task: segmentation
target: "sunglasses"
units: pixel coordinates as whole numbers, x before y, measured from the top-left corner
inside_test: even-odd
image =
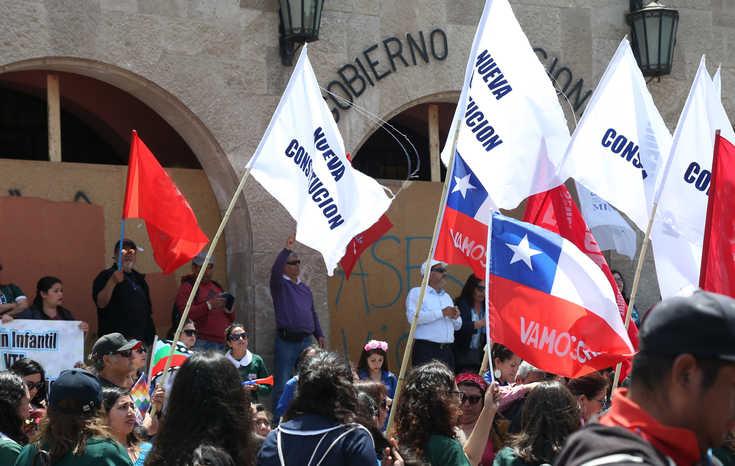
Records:
[[[117,351],[110,354],[116,354],[121,356],[125,358],[128,358],[132,356],[132,350],[125,350],[121,351]]]
[[[481,401],[483,397],[480,395],[467,395],[463,392],[460,396],[461,403],[467,402],[471,405],[475,405]]]
[[[37,382],[33,382],[27,381],[25,383],[29,391],[35,389],[39,390],[43,389],[45,385],[45,381],[41,381]]]
[[[243,332],[244,333],[235,334],[231,334],[228,338],[229,341],[234,341],[243,340],[247,339],[248,336],[247,333]]]
[[[432,272],[445,273],[446,273],[447,269],[443,267],[436,267],[431,269]]]
[[[181,332],[185,335],[189,337],[195,336],[197,335],[197,331],[193,329],[185,329]]]
[[[294,261],[288,261],[287,264],[290,265],[300,265],[301,261],[300,260],[296,260]]]
[[[144,346],[140,345],[142,346],[133,349],[133,351],[139,354],[142,354],[147,353],[147,349]]]
[[[136,250],[131,248],[132,249],[127,249],[123,248],[122,251],[123,255],[131,255],[136,254]]]
[[[476,289],[480,291],[485,291],[486,287],[481,285],[477,285],[479,286],[476,286]]]

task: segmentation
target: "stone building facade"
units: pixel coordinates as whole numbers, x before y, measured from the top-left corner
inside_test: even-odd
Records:
[[[194,152],[207,178],[220,212],[224,211],[247,162],[259,142],[292,70],[281,64],[278,52],[278,2],[274,0],[0,0],[0,74],[28,70],[44,70],[79,74],[113,85],[145,103],[174,128]],[[463,77],[467,56],[483,4],[481,0],[325,0],[319,41],[309,46],[310,58],[322,86],[386,120],[420,103],[456,101]],[[622,0],[511,0],[515,13],[544,65],[565,91],[576,111],[566,110],[571,129],[584,108],[585,101],[622,37],[630,33],[625,21],[629,2]],[[272,352],[273,311],[268,288],[269,266],[295,226],[287,214],[256,182],[249,182],[225,232],[228,282],[239,299],[240,316],[254,328],[256,350],[268,358]],[[710,70],[722,65],[724,103],[731,114],[735,109],[735,20],[735,3],[728,0],[666,0],[666,5],[679,10],[680,20],[672,74],[648,83],[662,116],[673,131],[701,55],[706,53]],[[327,96],[348,147],[355,153],[377,128],[375,123],[337,99]],[[302,248],[304,278],[313,290],[324,328],[329,329],[328,284],[320,256]],[[658,298],[651,258],[646,262],[640,299],[644,309]],[[631,281],[633,265],[620,257],[610,258]]]

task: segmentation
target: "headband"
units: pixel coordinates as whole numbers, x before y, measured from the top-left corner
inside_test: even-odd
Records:
[[[463,373],[456,376],[455,381],[456,384],[459,385],[463,383],[469,383],[475,385],[479,388],[484,392],[485,392],[487,388],[487,384],[484,379],[480,376],[476,374],[472,373]]]
[[[364,349],[365,351],[369,351],[379,349],[385,352],[387,352],[388,348],[388,346],[387,342],[383,341],[374,340],[370,340],[369,342],[365,344]]]

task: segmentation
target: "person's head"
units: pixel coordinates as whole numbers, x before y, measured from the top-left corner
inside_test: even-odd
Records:
[[[377,429],[381,429],[387,419],[390,406],[388,399],[388,392],[386,386],[381,382],[369,380],[362,380],[354,383],[354,386],[359,393],[364,393],[372,399],[375,407],[375,421]]]
[[[365,344],[358,363],[357,370],[372,372],[389,371],[389,367],[387,357],[388,344],[385,341],[371,340]]]
[[[244,325],[238,322],[234,322],[225,329],[225,338],[227,347],[229,348],[233,356],[242,357],[246,352],[248,348],[248,335]]]
[[[526,361],[522,361],[517,370],[516,375],[515,382],[521,384],[527,384],[547,380],[553,380],[558,379],[556,375],[540,370]]]
[[[59,278],[51,276],[44,276],[37,282],[36,291],[36,296],[34,297],[33,306],[39,309],[60,307],[63,303],[63,284]]]
[[[221,448],[213,445],[203,444],[196,448],[193,453],[192,466],[236,466],[231,455],[228,452]]]
[[[127,340],[121,333],[112,333],[101,336],[93,345],[90,358],[96,371],[107,378],[112,377],[119,377],[128,375],[133,369],[133,360],[132,356],[133,350],[140,342],[136,340]]]
[[[526,398],[521,417],[521,431],[511,439],[510,445],[518,456],[525,462],[533,464],[547,463],[551,464],[562,448],[567,437],[580,427],[580,415],[576,400],[566,387],[558,381],[541,382],[530,391]]]
[[[623,276],[620,272],[616,270],[612,270],[611,273],[619,290],[621,294],[625,296],[626,291],[625,287],[626,287],[625,281]]]
[[[315,355],[323,350],[316,344],[312,344],[303,349],[299,354],[297,358],[294,367],[296,375],[302,366]]]
[[[283,269],[283,273],[292,280],[297,280],[300,274],[300,266],[301,262],[298,255],[292,251],[288,257]]]
[[[127,272],[131,271],[135,265],[138,249],[137,245],[131,240],[126,238],[122,240],[122,269]],[[119,239],[114,245],[113,250],[113,258],[116,264],[117,263],[120,250],[121,242]]]
[[[79,369],[61,371],[59,376],[51,385],[47,415],[46,420],[42,423],[41,432],[37,442],[45,448],[49,453],[51,465],[57,462],[68,453],[73,451],[77,454],[82,454],[85,450],[87,440],[91,437],[106,437],[111,438],[111,434],[98,415],[98,411],[101,405],[101,387],[96,377],[87,371]]]
[[[423,456],[423,452],[430,435],[437,434],[455,438],[454,428],[458,425],[460,413],[460,394],[454,381],[454,376],[447,366],[437,361],[432,361],[423,365],[413,368],[407,376],[402,394],[396,407],[396,429],[399,442],[401,446],[413,451],[417,457]]]
[[[206,251],[201,251],[192,261],[192,273],[196,276],[199,274],[204,263],[206,256]],[[211,281],[215,262],[214,256],[212,256],[209,261],[203,276],[202,281],[204,283]]]
[[[192,349],[196,343],[197,339],[197,331],[196,326],[192,319],[188,319],[182,329],[179,339],[188,349]]]
[[[255,434],[265,437],[271,430],[272,414],[266,410],[265,406],[259,403],[251,405],[252,411],[252,420]]]
[[[569,380],[566,386],[577,399],[582,418],[585,422],[590,420],[594,416],[598,414],[604,409],[605,405],[608,383],[608,378],[598,372],[594,372],[585,376]]]
[[[484,396],[487,388],[487,384],[482,377],[474,373],[463,373],[456,376],[455,381],[460,392],[461,409],[462,413],[459,421],[460,425],[475,424],[484,405]]]
[[[503,345],[495,342],[492,346],[492,354],[494,373],[495,378],[500,382],[505,384],[514,382],[518,368],[521,362],[521,358],[513,353],[510,349]]]
[[[341,422],[353,422],[357,395],[352,382],[352,372],[350,366],[342,356],[334,352],[321,351],[303,363],[299,370],[297,388],[295,397],[284,416],[285,420],[306,414],[317,414]]]
[[[433,259],[432,258],[430,267],[429,284],[433,289],[440,290],[445,288],[446,281],[447,264]],[[421,267],[421,271],[422,277],[425,272],[426,268],[426,261]]]
[[[43,403],[46,398],[47,393],[46,386],[46,380],[44,368],[37,361],[26,358],[18,359],[11,367],[10,371],[20,376],[23,380],[28,388],[31,404],[37,406]]]
[[[121,440],[125,439],[123,444],[131,444],[134,439],[133,433],[136,423],[135,405],[130,395],[129,391],[116,387],[111,387],[102,389],[102,406],[106,421],[110,431],[115,438]]]
[[[220,447],[231,456],[237,465],[249,464],[251,457],[251,443],[252,421],[249,398],[241,386],[241,380],[237,369],[224,355],[210,351],[205,351],[194,354],[186,360],[178,370],[171,391],[165,416],[159,429],[157,440],[147,458],[147,465],[191,464],[194,455],[194,451],[199,445],[204,444]]]
[[[461,300],[469,304],[480,303],[484,302],[485,298],[485,285],[484,281],[480,279],[473,274],[470,274],[467,279],[463,287],[460,295],[456,301],[458,305]]]
[[[710,292],[698,291],[690,296],[669,298],[659,303],[644,316],[639,335],[640,347],[634,359],[631,377],[630,397],[665,425],[687,429],[696,433],[701,451],[721,445],[735,424],[735,299]],[[663,405],[666,409],[655,409]]]
[[[25,444],[28,439],[23,430],[23,424],[28,419],[30,412],[30,398],[28,390],[22,378],[18,375],[11,372],[4,371],[0,373],[0,431],[13,440],[21,444]]]
[[[138,342],[138,343],[132,350],[131,357],[132,367],[133,371],[137,374],[141,370],[146,367],[147,363],[147,348],[142,342]]]

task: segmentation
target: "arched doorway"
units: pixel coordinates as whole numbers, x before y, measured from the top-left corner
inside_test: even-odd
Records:
[[[74,168],[70,162],[126,165],[130,129],[136,128],[164,166],[182,170],[180,177],[190,177],[189,182],[198,183],[195,175],[183,169],[202,169],[213,200],[206,214],[215,216],[219,224],[220,214],[227,206],[238,181],[238,177],[223,150],[208,128],[176,97],[161,87],[139,75],[115,66],[97,61],[64,57],[45,57],[0,66],[0,86],[5,94],[14,96],[17,104],[36,103],[44,98],[42,89],[47,73],[55,73],[61,81],[62,120],[74,135],[66,138],[66,146],[72,149],[63,156],[64,163],[58,165],[58,173],[66,173]],[[252,250],[249,217],[244,199],[240,198],[237,206],[238,214],[232,216],[220,248],[227,251],[227,260],[219,263],[218,267],[227,270],[230,291],[238,298],[238,310],[252,309],[251,262],[249,258]],[[17,157],[27,159],[40,158],[47,148],[32,145],[28,155]],[[109,188],[122,192],[124,184]],[[16,140],[15,147],[23,147],[23,143]],[[170,312],[170,306],[160,310],[166,313]],[[145,121],[142,126],[135,121]],[[38,141],[38,137],[29,139]],[[65,142],[62,136],[62,148]]]

